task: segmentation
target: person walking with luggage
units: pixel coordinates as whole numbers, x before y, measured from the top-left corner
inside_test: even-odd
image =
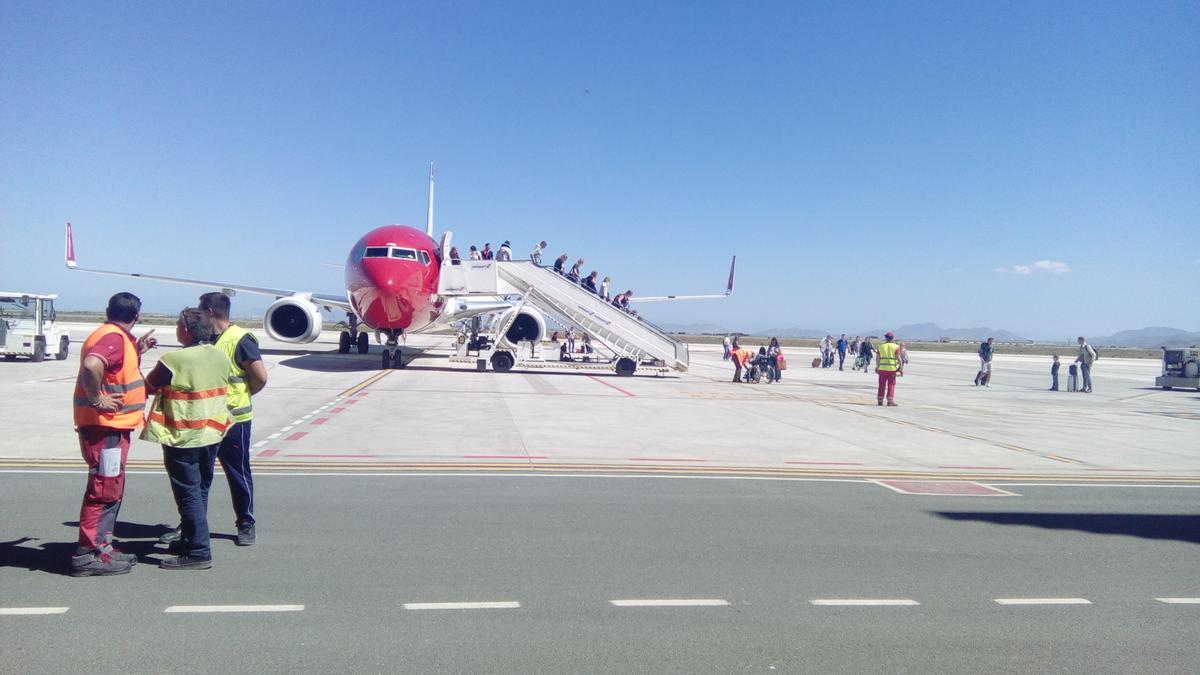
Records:
[[[1098,354],[1094,348],[1089,344],[1083,336],[1078,336],[1077,341],[1079,348],[1078,355],[1076,361],[1079,366],[1080,373],[1082,378],[1082,384],[1080,391],[1084,393],[1092,393],[1092,386],[1091,373],[1094,363],[1098,358]]]
[[[723,337],[722,343],[723,347],[723,360],[729,360],[731,352],[731,340],[728,334]]]
[[[894,401],[897,375],[902,375],[903,369],[899,345],[894,340],[894,334],[890,331],[885,334],[885,342],[879,346],[877,363],[875,371],[878,375],[877,405],[883,406],[886,397],[887,406],[894,407],[898,406]]]
[[[869,336],[866,336],[860,344],[859,351],[859,355],[862,360],[862,372],[869,373],[871,363],[875,350]]]
[[[768,367],[767,371],[768,383],[781,381],[781,369],[779,366],[779,360],[783,358],[781,348],[776,337],[772,337],[767,350],[767,359]]]
[[[980,368],[975,378],[975,386],[982,385],[990,388],[990,379],[992,371],[993,349],[994,338],[989,337],[986,341],[982,342],[978,351],[978,355],[980,359]]]
[[[131,293],[121,292],[110,297],[106,310],[106,322],[90,334],[83,344],[74,393],[74,422],[82,456],[88,467],[88,476],[79,516],[79,530],[77,546],[70,563],[72,576],[107,576],[127,573],[136,562],[136,555],[123,553],[113,546],[113,532],[123,500],[126,464],[132,431],[142,426],[146,391],[140,368],[140,356],[157,344],[151,332],[135,339],[131,331],[140,319],[141,300]]]
[[[213,330],[210,316],[197,308],[186,308],[180,313],[175,333],[183,348],[165,354],[146,379],[146,384],[157,392],[140,439],[162,444],[165,466],[181,521],[181,536],[168,549],[177,554],[160,562],[160,568],[171,570],[210,569],[212,561],[207,514],[208,497],[213,477],[213,469],[222,440],[232,423],[227,399],[231,367],[230,359],[210,342]]]

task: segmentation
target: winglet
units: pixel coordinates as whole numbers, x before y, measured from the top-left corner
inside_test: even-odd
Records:
[[[732,295],[734,288],[734,284],[736,261],[736,255],[734,255],[732,259],[725,295],[728,296]]]
[[[74,248],[72,226],[70,222],[67,221],[65,235],[65,263],[67,267],[73,269],[77,267]]]
[[[434,165],[432,161],[430,165],[427,210],[426,233],[432,239],[434,230],[433,220],[434,216]]]

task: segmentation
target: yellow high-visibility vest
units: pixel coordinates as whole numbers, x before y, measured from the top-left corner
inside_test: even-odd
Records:
[[[881,371],[894,371],[898,370],[900,363],[898,354],[899,350],[899,345],[894,342],[885,342],[878,347],[878,369]]]
[[[220,442],[231,424],[227,401],[229,359],[212,345],[205,344],[188,347],[165,354],[160,360],[172,373],[172,383],[158,391],[140,438],[168,446],[180,448],[200,447]]]
[[[235,423],[248,421],[252,419],[252,401],[248,386],[245,379],[246,372],[236,360],[236,348],[242,337],[249,334],[246,330],[231,324],[222,334],[215,344],[216,348],[223,352],[228,358],[232,366],[229,376],[228,399],[228,406],[232,417]]]

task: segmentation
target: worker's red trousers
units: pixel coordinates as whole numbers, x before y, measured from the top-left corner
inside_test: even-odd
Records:
[[[897,371],[890,371],[878,370],[878,385],[877,398],[880,399],[886,398],[889,402],[893,401],[895,393]]]
[[[123,497],[127,456],[129,451],[131,431],[97,427],[83,427],[79,431],[81,453],[89,469],[86,487],[79,518],[78,554],[98,551],[105,552],[111,546],[112,534]]]

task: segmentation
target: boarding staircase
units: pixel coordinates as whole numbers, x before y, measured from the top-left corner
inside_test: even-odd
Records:
[[[688,344],[676,340],[659,328],[614,306],[549,268],[540,267],[528,261],[495,262],[497,278],[506,288],[500,289],[502,293],[520,294],[525,301],[588,333],[620,357],[630,358],[639,363],[649,360],[659,362],[664,366],[680,372],[687,372],[689,361]]]

